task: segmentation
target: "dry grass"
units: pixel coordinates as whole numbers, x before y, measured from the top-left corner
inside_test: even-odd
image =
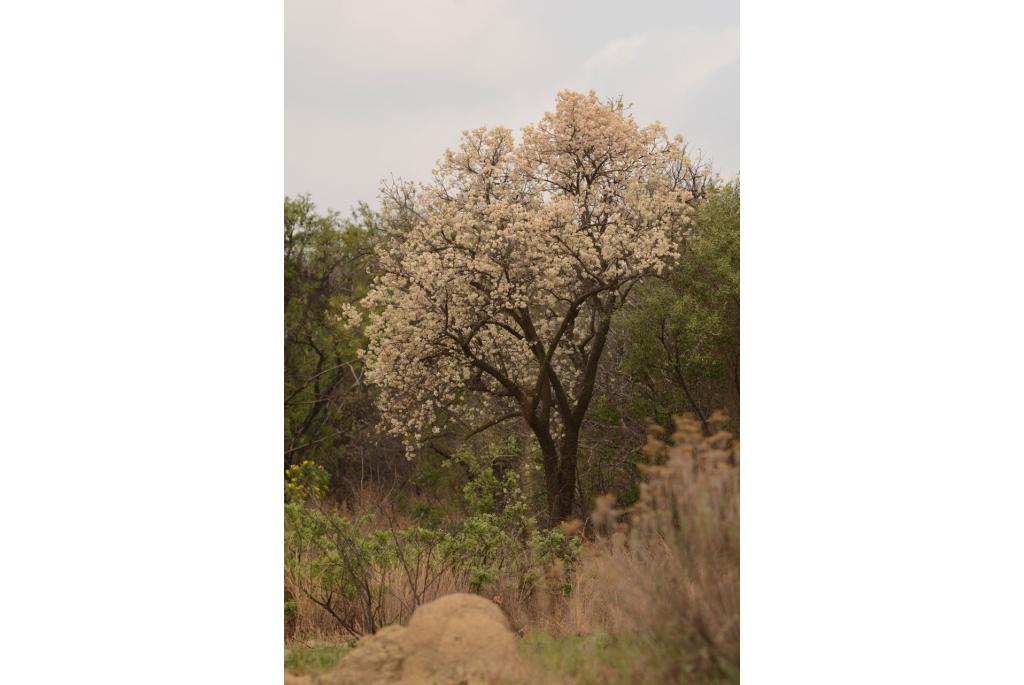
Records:
[[[664,683],[699,675],[730,679],[739,675],[739,444],[724,430],[705,438],[697,421],[680,417],[669,442],[664,441],[657,427],[651,429],[644,450],[653,465],[647,467],[638,503],[627,511],[615,510],[613,497],[600,498],[592,520],[599,532],[597,540],[588,545],[561,627],[563,632],[629,635],[648,641],[659,658]]]
[[[504,606],[543,660],[578,666],[561,668],[580,683],[702,683],[739,682],[739,443],[723,429],[705,437],[697,420],[677,417],[675,432],[666,439],[659,427],[650,426],[644,451],[648,458],[637,504],[626,510],[616,510],[614,496],[600,497],[586,528],[593,533],[583,546],[580,566],[571,576],[572,594],[564,599],[555,592],[539,592]],[[603,640],[602,659],[582,658],[580,650],[592,650],[594,638]],[[553,587],[561,580],[558,568],[547,569]],[[712,424],[719,428],[729,420],[723,413],[716,413]],[[575,533],[583,522],[565,523],[564,532]]]

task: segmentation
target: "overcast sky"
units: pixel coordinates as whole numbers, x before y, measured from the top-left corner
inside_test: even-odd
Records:
[[[346,212],[361,199],[375,205],[381,179],[390,176],[426,181],[435,161],[470,127],[505,125],[516,130],[553,109],[555,95],[560,89],[596,90],[601,97],[623,95],[641,125],[660,119],[671,134],[682,133],[693,148],[700,148],[722,174],[730,177],[739,172],[739,0],[586,1],[440,0],[285,0],[285,193],[291,196],[308,191],[319,206]]]

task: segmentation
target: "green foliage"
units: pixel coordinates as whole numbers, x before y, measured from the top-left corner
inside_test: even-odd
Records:
[[[284,605],[284,612],[286,625],[291,624],[296,619],[298,608],[296,601],[293,599],[286,599]]]
[[[289,467],[286,471],[285,498],[287,502],[303,502],[311,498],[321,498],[327,491],[330,479],[328,472],[324,467],[310,460],[305,460]]]
[[[311,587],[323,595],[311,597],[319,602],[332,595],[353,602],[376,577],[376,571],[389,568],[394,556],[389,541],[383,532],[363,534],[359,525],[362,521],[354,522],[344,516],[294,500],[285,506],[285,557],[286,573],[298,582],[299,588],[312,593]]]
[[[407,591],[415,598],[426,592],[442,573],[461,577],[470,591],[479,592],[502,579],[512,579],[520,592],[531,593],[542,578],[558,577],[553,590],[567,595],[571,590],[567,579],[578,563],[580,539],[557,530],[542,530],[530,513],[517,470],[507,461],[515,442],[494,443],[477,452],[459,450],[447,467],[462,466],[470,474],[463,488],[464,503],[468,514],[461,523],[446,530],[426,526],[433,511],[425,504],[419,526],[373,528],[368,517],[351,518],[323,505],[319,495],[327,485],[327,470],[309,459],[293,466],[287,472],[285,516],[285,564],[288,583],[334,615],[343,628],[354,636],[402,618],[384,613],[390,582],[399,577],[411,584]]]
[[[353,635],[375,630],[385,619],[375,611],[374,600],[379,597],[385,573],[394,567],[398,558],[395,547],[401,540],[396,536],[389,536],[387,531],[367,531],[367,516],[353,520],[322,504],[321,496],[326,490],[329,476],[325,468],[309,459],[287,468],[285,489],[285,577],[288,584],[334,615],[343,628]],[[411,538],[415,531],[402,531],[402,538]],[[437,535],[425,530],[424,535]]]
[[[439,509],[426,502],[418,501],[412,504],[409,513],[410,516],[418,525],[432,527],[440,525],[441,513]]]
[[[706,416],[713,407],[726,406],[734,416],[738,415],[739,367],[739,272],[740,190],[738,181],[708,189],[706,198],[696,205],[695,233],[687,242],[681,258],[666,278],[647,282],[640,287],[632,304],[618,313],[618,329],[627,333],[619,366],[626,376],[645,390],[624,410],[629,413],[665,418],[683,408]]]
[[[325,463],[333,458],[360,421],[364,421],[370,405],[361,382],[358,352],[365,344],[361,331],[352,329],[340,316],[343,305],[354,302],[364,295],[372,278],[371,267],[372,248],[378,232],[375,214],[362,204],[350,219],[343,219],[337,212],[317,213],[315,204],[305,195],[294,199],[285,198],[284,213],[285,378],[285,463],[290,464],[302,459],[314,459]]]
[[[519,474],[512,464],[517,460],[517,442],[515,436],[509,436],[503,440],[490,443],[476,451],[466,448],[457,451],[446,466],[460,465],[467,471],[468,479],[463,488],[463,495],[468,511],[472,515],[493,514],[499,517],[499,526],[519,532],[534,521],[529,517]]]
[[[454,455],[453,461],[462,465],[469,472],[469,479],[462,491],[469,513],[462,525],[451,537],[449,549],[466,558],[473,591],[479,592],[483,586],[494,581],[504,572],[520,579],[523,590],[530,589],[539,578],[539,571],[557,566],[565,577],[579,562],[579,538],[565,535],[559,529],[545,530],[539,528],[536,517],[531,514],[519,471],[512,467],[516,450],[515,437],[510,437],[503,441],[489,444],[479,451],[461,450]],[[560,589],[566,593],[569,589],[563,584]]]

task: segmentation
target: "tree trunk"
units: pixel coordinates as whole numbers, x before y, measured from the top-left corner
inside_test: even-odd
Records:
[[[554,491],[554,499],[553,506],[549,506],[550,521],[552,526],[569,519],[572,515],[575,501],[578,451],[578,439],[579,427],[568,429],[560,447],[558,463],[553,486],[549,485],[549,489]]]
[[[544,459],[544,473],[549,525],[553,527],[571,517],[575,501],[578,447],[577,437],[565,438],[557,451],[541,448]]]
[[[604,317],[595,334],[594,345],[587,360],[580,390],[575,407],[570,410],[568,403],[562,400],[561,417],[564,423],[564,434],[560,445],[556,446],[549,429],[550,395],[547,395],[540,416],[536,417],[524,404],[524,417],[538,439],[544,459],[545,482],[550,526],[555,526],[572,516],[575,501],[579,436],[587,409],[592,398],[598,365],[610,326],[610,318]],[[550,385],[542,383],[539,390],[550,393]],[[552,372],[547,372],[552,380],[556,380]]]
[[[549,524],[554,525],[558,523],[556,512],[558,509],[559,491],[558,466],[559,463],[557,453],[550,455],[544,450],[544,470],[546,495]]]
[[[558,492],[555,509],[552,513],[552,525],[556,525],[561,522],[571,518],[575,501],[576,483],[576,457],[574,453],[571,458],[564,458],[560,465],[558,474],[557,491]]]

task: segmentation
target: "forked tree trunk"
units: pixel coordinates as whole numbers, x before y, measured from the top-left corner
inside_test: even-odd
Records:
[[[550,431],[551,387],[539,384],[541,390],[545,391],[543,409],[539,417],[524,405],[523,417],[538,439],[543,457],[549,520],[552,527],[572,517],[576,490],[577,467],[580,432],[592,397],[599,362],[610,326],[610,317],[606,317],[599,325],[594,335],[594,342],[585,366],[579,393],[574,407],[570,407],[562,394],[560,413],[563,423],[563,434],[560,444],[556,444]]]

